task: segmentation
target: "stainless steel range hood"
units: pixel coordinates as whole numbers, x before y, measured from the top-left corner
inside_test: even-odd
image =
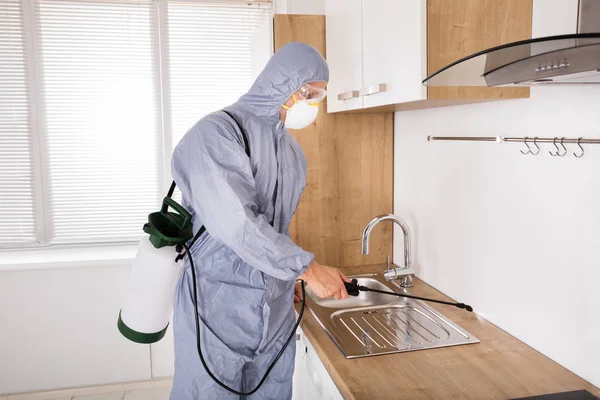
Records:
[[[579,0],[578,30],[576,34],[545,37],[510,43],[477,53],[455,62],[438,71],[424,80],[423,84],[430,86],[529,86],[542,84],[565,85],[600,85],[600,0]]]

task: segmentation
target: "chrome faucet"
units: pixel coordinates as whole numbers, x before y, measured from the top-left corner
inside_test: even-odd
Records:
[[[380,221],[390,220],[401,227],[404,237],[404,267],[391,269],[388,261],[387,268],[384,274],[385,279],[388,281],[400,279],[400,287],[413,287],[413,278],[414,272],[412,268],[410,250],[411,246],[410,233],[407,225],[398,217],[392,214],[385,214],[376,217],[369,222],[365,228],[362,235],[362,254],[366,256],[369,252],[369,238],[372,230]]]

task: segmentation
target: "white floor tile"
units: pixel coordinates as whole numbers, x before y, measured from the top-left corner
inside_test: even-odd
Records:
[[[171,389],[169,388],[160,388],[156,389],[137,390],[125,392],[124,400],[169,400],[169,397]]]
[[[113,393],[96,394],[90,395],[76,396],[72,399],[74,400],[123,400],[124,394],[124,392],[111,392]]]
[[[125,394],[130,392],[145,391],[152,394],[156,393],[156,400],[168,399],[168,394],[172,385],[172,378],[135,382],[99,386],[85,387],[74,389],[57,390],[53,391],[5,395],[0,395],[0,400],[122,400]],[[155,400],[155,397],[128,397],[128,399],[135,400]]]
[[[90,387],[75,389],[74,394],[75,397],[79,397],[84,395],[101,394],[111,392],[125,392],[135,390],[141,390],[159,388],[170,388],[172,385],[172,379],[160,379],[158,380],[139,382],[135,382],[102,386]]]
[[[7,400],[60,400],[67,399],[71,400],[72,396],[74,395],[74,391],[69,389],[70,390],[61,390],[45,392],[28,393],[20,394],[8,395]],[[5,397],[0,396],[0,400],[4,400]]]

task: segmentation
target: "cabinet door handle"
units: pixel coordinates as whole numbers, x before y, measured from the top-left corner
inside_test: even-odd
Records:
[[[366,96],[376,94],[376,93],[387,92],[387,84],[383,83],[384,84],[377,84],[368,86],[363,88],[359,90],[360,96]]]
[[[350,91],[338,94],[338,100],[341,101],[348,100],[350,99],[359,97],[359,91],[355,90],[351,91]]]

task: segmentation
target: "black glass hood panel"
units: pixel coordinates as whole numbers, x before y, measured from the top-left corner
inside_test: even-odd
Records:
[[[447,66],[425,79],[423,83],[428,86],[529,86],[541,84],[600,84],[600,33],[583,33],[577,34],[546,37],[511,43],[493,48],[474,54]]]

